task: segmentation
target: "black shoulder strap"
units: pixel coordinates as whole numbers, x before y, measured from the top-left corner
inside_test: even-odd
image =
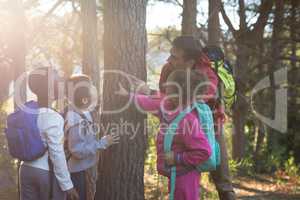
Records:
[[[54,169],[52,160],[50,158],[50,154],[48,151],[48,157],[49,173],[50,175],[49,179],[50,177],[49,181],[50,187],[49,195],[49,199],[52,199],[53,198],[53,194],[54,190],[53,191],[54,178],[55,174],[54,173]]]
[[[77,112],[80,116],[82,119],[89,121],[84,113],[80,112]]]

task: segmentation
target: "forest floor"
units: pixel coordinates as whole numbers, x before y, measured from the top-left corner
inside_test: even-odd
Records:
[[[299,179],[295,180],[292,178],[287,177],[277,178],[275,176],[265,175],[258,175],[254,176],[238,176],[233,179],[235,191],[237,195],[237,199],[242,200],[300,200],[300,184]],[[167,193],[166,189],[167,185],[166,180],[164,179],[157,182],[157,178],[153,178],[153,176],[145,176],[145,183],[146,189],[145,191],[147,200],[167,200]],[[215,188],[209,179],[207,175],[204,175],[201,182],[203,187],[202,190],[201,199],[206,200],[217,200],[218,198]]]
[[[288,200],[300,200],[300,186],[299,181],[292,178],[286,177],[283,179],[279,179],[272,176],[262,175],[256,175],[258,176],[246,177],[238,177],[234,182],[234,187],[238,197],[238,199],[245,200],[283,200],[281,199]]]
[[[292,178],[287,177],[283,177],[279,179],[274,176],[266,175],[257,175],[255,176],[239,176],[234,178],[234,185],[235,191],[239,200],[300,200],[300,185],[299,181]],[[145,175],[145,190],[146,200],[167,200],[167,184],[166,179],[160,177],[158,182],[156,176],[148,175],[150,176]],[[202,179],[202,186],[203,184],[201,199],[208,200],[214,200],[218,199],[217,194],[214,187],[205,174]],[[15,186],[10,188],[0,189],[0,200],[17,200],[17,190]]]

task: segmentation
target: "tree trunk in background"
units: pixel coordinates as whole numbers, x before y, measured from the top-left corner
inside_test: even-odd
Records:
[[[259,120],[255,120],[256,126],[257,126],[255,135],[256,137],[256,142],[254,150],[253,158],[254,162],[254,168],[258,171],[256,172],[261,172],[262,168],[261,167],[261,151],[263,146],[264,140],[266,134],[265,129],[266,131],[266,126],[260,121]],[[260,43],[259,47],[258,56],[257,61],[258,59],[258,63],[263,63],[264,57],[265,59],[264,50],[264,43]],[[256,95],[254,101],[255,102],[265,102],[266,98],[266,93],[264,90],[260,95]],[[266,65],[263,64],[259,64],[257,68],[258,68],[258,74],[264,74],[266,70]],[[267,106],[264,104],[259,103],[256,109],[264,112],[262,113],[266,113],[265,109],[266,111]]]
[[[249,47],[243,44],[243,39],[239,40],[237,40],[237,50],[236,54],[237,58],[236,62],[235,73],[237,89],[237,97],[233,110],[233,119],[234,131],[232,139],[233,151],[233,158],[237,160],[239,160],[243,158],[245,153],[245,144],[246,144],[244,127],[245,125],[246,119],[246,115],[248,108],[248,106],[246,102],[245,103],[244,95],[246,92],[245,82],[244,75],[244,70],[248,68],[249,58]]]
[[[99,91],[100,83],[100,71],[98,62],[98,58],[97,43],[98,43],[97,36],[97,25],[96,4],[96,0],[81,0],[82,23],[83,33],[82,31],[83,51],[83,55],[82,62],[83,72],[91,77],[94,84],[97,88],[98,92]]]
[[[220,1],[218,0],[209,0],[209,9],[208,28],[208,45],[213,45],[220,46],[220,24],[219,17],[220,5]]]
[[[191,35],[196,36],[197,28],[197,0],[184,0],[183,3],[182,23],[182,35]]]
[[[300,143],[297,141],[300,141],[299,131],[300,127],[299,119],[299,115],[296,111],[300,111],[300,103],[296,101],[299,96],[299,91],[298,87],[296,87],[300,85],[299,76],[300,74],[299,63],[297,67],[297,45],[299,45],[299,39],[297,43],[297,39],[300,35],[300,25],[299,27],[300,11],[299,13],[300,4],[298,0],[291,0],[291,8],[290,12],[291,14],[289,22],[290,29],[291,47],[291,62],[290,60],[291,67],[288,74],[289,85],[289,89],[288,93],[289,97],[288,108],[288,129],[290,130],[287,135],[291,135],[288,140],[291,141],[291,148],[294,154],[296,163],[300,163]]]
[[[26,70],[25,63],[25,56],[26,52],[25,43],[25,15],[23,7],[23,3],[22,0],[11,0],[11,16],[12,14],[11,22],[12,26],[10,32],[10,37],[8,43],[8,53],[14,73],[14,78],[15,82],[14,87],[14,97],[15,109],[18,105],[16,104],[24,103],[26,100],[26,86],[25,82],[15,84],[19,77],[24,74]]]
[[[273,29],[271,43],[272,50],[271,51],[271,57],[272,59],[268,68],[268,73],[270,77],[270,82],[271,84],[269,89],[268,90],[268,99],[265,99],[269,102],[268,109],[269,110],[268,115],[271,119],[274,119],[275,115],[275,90],[276,90],[274,81],[274,77],[273,73],[282,66],[281,65],[281,60],[280,58],[283,52],[283,39],[284,33],[283,29],[284,23],[284,0],[278,0],[276,1],[275,2],[275,9],[273,25]],[[275,153],[273,154],[278,155],[279,151],[283,149],[279,148],[282,134],[281,134],[275,130],[273,130],[270,126],[268,133],[268,148],[270,151],[270,153]]]
[[[227,15],[223,5],[221,7],[221,11],[223,18],[229,29],[232,33],[235,39],[236,43],[236,64],[234,70],[234,74],[236,78],[237,92],[237,97],[234,108],[233,115],[234,134],[232,144],[233,142],[233,158],[237,160],[242,159],[245,153],[246,142],[245,137],[245,133],[244,128],[248,109],[248,105],[246,101],[244,96],[246,95],[247,90],[246,86],[248,81],[248,74],[251,70],[249,64],[250,57],[254,55],[257,50],[257,45],[262,41],[265,27],[267,23],[268,18],[273,5],[273,1],[262,0],[259,9],[259,15],[254,25],[253,23],[253,28],[247,27],[246,14],[246,9],[244,0],[239,0],[239,5],[240,25],[239,30],[235,30],[232,23]]]
[[[146,0],[133,0],[129,1],[119,0],[104,0],[104,77],[103,108],[101,120],[103,128],[108,128],[106,132],[102,130],[103,134],[116,133],[121,134],[121,140],[120,144],[113,146],[100,157],[99,170],[99,177],[97,187],[96,199],[99,200],[103,199],[108,200],[140,200],[144,199],[144,161],[147,138],[145,134],[145,125],[146,116],[137,111],[135,107],[131,104],[126,110],[115,113],[106,113],[111,110],[116,111],[124,107],[128,99],[115,94],[119,89],[119,83],[129,89],[128,81],[123,73],[131,74],[142,80],[146,80],[146,63],[145,59],[146,49],[146,31],[145,27],[146,19]],[[131,128],[136,129],[136,136],[131,130]]]

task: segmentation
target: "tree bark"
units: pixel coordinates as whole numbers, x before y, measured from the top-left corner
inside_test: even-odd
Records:
[[[10,2],[11,8],[11,24],[12,24],[10,32],[10,36],[8,43],[8,53],[14,73],[13,77],[14,79],[14,104],[15,108],[26,101],[26,87],[25,80],[21,83],[17,83],[17,81],[21,76],[25,74],[25,57],[26,53],[25,42],[25,15],[23,7],[23,3],[22,0],[13,0]]]
[[[197,32],[197,0],[184,0],[183,3],[182,23],[182,35],[191,35],[196,36]]]
[[[268,68],[268,72],[270,77],[270,88],[268,93],[269,111],[268,113],[270,118],[274,118],[275,112],[275,89],[276,91],[274,80],[274,76],[273,74],[276,70],[277,69],[281,67],[281,52],[283,52],[283,40],[280,39],[283,38],[284,31],[283,33],[284,19],[284,1],[282,0],[279,0],[275,1],[275,9],[273,25],[272,40],[271,38],[272,43],[271,44],[272,48],[271,53],[271,57],[272,59]],[[271,128],[269,128],[268,139],[268,149],[272,152],[277,151],[278,149],[281,134],[280,134]]]
[[[97,25],[96,4],[96,0],[81,0],[82,23],[82,28],[83,28],[82,32],[83,52],[82,62],[83,72],[91,77],[94,84],[97,88],[98,92],[99,91],[100,83],[100,71],[98,61],[98,50],[97,46],[98,42],[97,37]]]
[[[214,45],[219,46],[220,44],[220,24],[219,17],[220,5],[220,1],[218,0],[209,0],[209,10],[208,29],[208,45]]]
[[[299,21],[299,17],[300,13],[296,11],[300,8],[299,1],[295,0],[291,0],[291,8],[290,13],[291,13],[289,25],[290,27],[291,48],[291,58],[290,56],[291,69],[288,74],[289,85],[290,85],[288,93],[289,93],[288,112],[289,131],[288,136],[289,141],[291,141],[291,145],[292,147],[287,150],[293,150],[296,163],[300,163],[300,147],[299,143],[294,141],[299,141],[299,136],[298,132],[299,128],[299,119],[298,114],[294,111],[300,109],[300,103],[296,101],[299,94],[299,83],[300,85],[299,76],[299,64],[297,67],[297,44],[299,44],[299,40],[297,43],[297,39],[300,35],[296,36],[300,31]]]
[[[104,0],[104,75],[103,108],[101,120],[103,127],[108,129],[101,132],[105,134],[116,132],[115,133],[121,134],[121,140],[120,144],[113,146],[100,157],[99,170],[99,177],[97,187],[96,199],[115,200],[140,200],[144,199],[144,161],[147,139],[145,135],[145,122],[146,116],[137,111],[133,104],[123,111],[112,113],[108,110],[117,110],[123,108],[127,101],[127,98],[122,98],[114,93],[119,90],[119,84],[129,87],[125,74],[131,74],[142,80],[146,80],[146,63],[145,59],[146,49],[146,32],[145,28],[146,18],[146,0],[134,0],[130,1],[118,0]],[[136,135],[132,132],[131,128],[135,128]]]
[[[261,170],[261,162],[260,164],[261,158],[261,150],[263,146],[264,139],[266,134],[265,132],[266,128],[264,124],[261,121],[257,120],[254,119],[255,122],[257,127],[256,130],[256,142],[253,157],[254,163],[254,167],[259,173]],[[264,74],[266,70],[267,69],[263,69],[267,66],[259,63],[263,63],[264,57],[265,59],[264,50],[264,45],[262,42],[259,46],[258,57],[257,57],[259,65],[257,66],[258,70],[258,74]],[[265,93],[267,92],[262,92],[259,96],[258,94],[254,100],[254,102],[265,102],[266,97]],[[254,105],[257,105],[257,110],[263,111],[264,114],[267,107],[260,103],[257,104]]]
[[[246,85],[244,77],[244,72],[248,67],[250,50],[248,46],[244,44],[244,39],[236,40],[237,45],[237,49],[238,49],[236,53],[237,57],[235,68],[235,72],[237,91],[237,96],[235,104],[233,110],[233,119],[234,131],[232,139],[233,151],[233,159],[239,160],[243,158],[245,153],[245,147],[246,141],[244,128],[246,120],[246,115],[248,108],[248,106],[244,98],[244,94],[246,93]]]

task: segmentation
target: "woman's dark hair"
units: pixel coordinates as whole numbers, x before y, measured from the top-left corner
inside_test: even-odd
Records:
[[[67,84],[67,95],[69,99],[76,107],[80,108],[84,106],[87,106],[81,101],[85,98],[89,99],[88,100],[88,105],[89,105],[91,101],[91,96],[90,89],[92,82],[91,84],[91,80],[88,75],[80,74],[78,75],[73,75],[68,79]]]
[[[52,68],[48,67],[41,67],[34,69],[29,75],[28,80],[28,84],[30,89],[39,99],[43,99],[44,100],[48,99],[50,89],[54,89],[53,90],[55,97],[57,97],[58,89],[58,82],[64,80],[58,75],[58,71]]]
[[[180,36],[174,39],[173,43],[172,41],[172,46],[178,49],[180,49],[184,51],[184,57],[186,60],[190,60],[191,59],[196,61],[198,60],[200,55],[201,55],[202,49],[200,42],[192,36],[184,35],[186,36]]]
[[[202,100],[204,96],[206,93],[207,87],[207,83],[208,79],[207,76],[200,72],[195,70],[174,70],[169,76],[166,83],[171,85],[175,84],[178,86],[172,90],[173,94],[183,95],[181,97],[183,101],[183,103],[187,103],[189,99],[193,101],[197,100],[195,101]],[[181,93],[178,91],[181,90]]]

